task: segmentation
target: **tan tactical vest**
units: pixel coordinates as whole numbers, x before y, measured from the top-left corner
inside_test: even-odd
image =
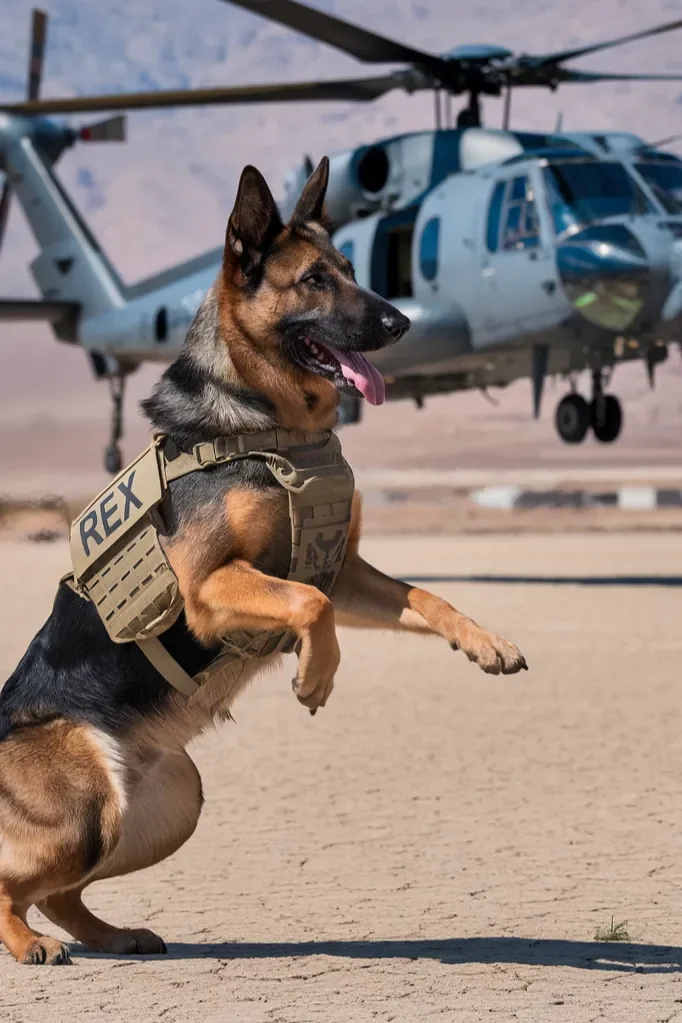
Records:
[[[346,551],[354,486],[352,471],[342,456],[339,440],[331,431],[312,434],[276,429],[263,433],[222,437],[195,446],[192,452],[171,457],[174,447],[165,435],[156,435],[148,448],[110,483],[73,522],[69,533],[73,573],[65,579],[74,590],[93,602],[113,643],[135,642],[161,674],[172,685],[190,698],[215,673],[237,660],[293,650],[297,637],[290,633],[234,633],[221,639],[222,652],[205,670],[192,679],[162,645],[157,637],[173,625],[184,607],[177,580],[160,541],[171,498],[168,483],[190,473],[246,458],[262,460],[278,483],[288,492],[291,529],[291,555],[288,579],[312,585],[329,595],[341,568]]]

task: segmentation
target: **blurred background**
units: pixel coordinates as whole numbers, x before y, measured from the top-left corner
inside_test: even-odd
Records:
[[[78,146],[64,154],[56,171],[127,283],[220,244],[242,166],[251,161],[263,171],[279,199],[285,174],[309,152],[316,161],[322,154],[401,132],[433,127],[433,100],[430,92],[409,96],[397,91],[371,104],[315,103],[131,112],[125,146]],[[45,3],[50,22],[41,93],[43,97],[361,75],[362,67],[336,50],[227,4],[120,0],[95,5],[76,0]],[[420,412],[409,400],[365,411],[362,424],[345,429],[344,444],[354,465],[363,469],[392,465],[446,468],[492,468],[662,465],[677,461],[682,408],[682,358],[674,344],[651,392],[643,362],[616,369],[615,382],[625,410],[625,427],[617,444],[601,446],[590,437],[576,448],[560,444],[553,427],[554,405],[562,392],[549,385],[540,421],[533,422],[529,381],[492,393],[497,406],[477,392],[428,399]],[[29,470],[53,491],[69,472],[90,473],[104,481],[100,466],[110,413],[106,384],[95,382],[81,350],[57,343],[43,324],[2,324],[0,352],[0,479],[24,479]],[[682,4],[653,0],[644,9],[633,0],[602,0],[596,19],[592,2],[488,2],[474,5],[450,0],[372,2],[346,1],[319,5],[339,16],[433,53],[466,42],[495,42],[517,52],[544,52],[608,35],[629,33],[682,14]],[[673,135],[680,125],[682,90],[676,83],[609,83],[548,89],[515,91],[511,122],[516,130],[551,131],[561,113],[564,131],[624,130],[651,140]],[[23,0],[5,0],[0,41],[0,89],[6,102],[24,97],[31,6]],[[682,71],[678,33],[672,32],[574,62],[576,69]],[[21,211],[15,203],[0,261],[0,295],[34,296],[36,292],[26,264],[38,253]],[[148,391],[160,368],[147,366],[131,376],[123,457],[131,458],[147,437],[136,404]],[[485,124],[501,125],[502,100],[484,101]]]

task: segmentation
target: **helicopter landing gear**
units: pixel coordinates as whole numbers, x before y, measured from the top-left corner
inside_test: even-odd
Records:
[[[120,373],[109,377],[110,392],[112,401],[112,419],[110,441],[105,449],[104,458],[104,466],[107,472],[114,475],[122,469],[122,457],[119,444],[122,434],[122,413],[125,384],[125,376]]]
[[[590,405],[590,421],[595,438],[602,443],[611,443],[615,441],[621,432],[622,422],[622,408],[619,399],[613,395],[604,395],[603,390],[603,381],[601,372],[595,371],[593,375],[593,399]]]
[[[564,397],[557,406],[555,417],[555,423],[557,431],[564,442],[572,444],[577,444],[583,441],[590,425],[590,407],[583,397],[575,392]]]
[[[574,444],[582,443],[590,427],[596,439],[603,443],[613,443],[620,435],[622,424],[622,407],[617,397],[603,393],[603,371],[593,371],[593,398],[589,403],[580,395],[574,392],[563,398],[557,407],[555,421],[557,431],[564,442]]]

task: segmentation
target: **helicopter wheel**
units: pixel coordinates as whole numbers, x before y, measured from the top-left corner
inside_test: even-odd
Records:
[[[595,398],[590,404],[590,416],[592,429],[596,439],[603,443],[613,443],[620,434],[622,426],[622,407],[618,398],[613,395],[606,395]]]
[[[104,464],[105,470],[112,475],[118,474],[122,467],[122,457],[119,445],[111,444],[105,448]]]
[[[555,417],[555,423],[557,431],[564,442],[572,444],[577,444],[583,441],[590,425],[590,407],[584,398],[578,394],[569,394],[561,400],[557,407]]]

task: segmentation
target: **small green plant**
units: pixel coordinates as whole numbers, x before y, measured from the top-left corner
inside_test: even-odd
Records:
[[[627,920],[615,923],[612,915],[610,927],[603,928],[598,926],[594,936],[595,940],[601,942],[625,942],[630,941],[630,936],[627,930]]]

